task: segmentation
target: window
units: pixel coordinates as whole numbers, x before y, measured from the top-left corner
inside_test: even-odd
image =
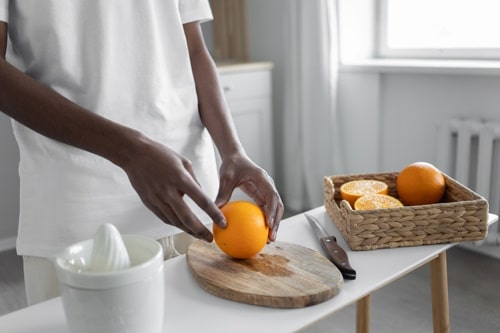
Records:
[[[500,1],[496,0],[379,0],[379,43],[378,52],[380,57],[445,58],[478,59],[500,59]]]

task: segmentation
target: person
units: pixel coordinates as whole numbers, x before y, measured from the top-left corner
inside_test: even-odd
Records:
[[[57,295],[57,285],[50,257],[74,242],[92,237],[101,223],[112,223],[123,233],[138,233],[157,238],[170,250],[177,244],[175,234],[180,233],[211,242],[213,237],[207,225],[212,221],[223,228],[227,224],[219,208],[229,201],[234,188],[239,187],[263,209],[270,231],[268,240],[274,242],[284,207],[271,177],[247,156],[239,140],[218,79],[217,71],[203,38],[201,23],[213,18],[208,0],[171,0],[167,1],[79,0],[66,1],[50,0],[0,0],[0,110],[12,118],[13,131],[19,147],[20,213],[16,250],[23,258],[28,303],[32,304]],[[214,155],[214,145],[222,158],[218,171]]]

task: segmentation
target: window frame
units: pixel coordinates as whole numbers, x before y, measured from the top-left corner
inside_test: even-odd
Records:
[[[376,22],[377,26],[375,30],[375,42],[376,48],[375,53],[377,58],[390,58],[413,59],[459,59],[482,60],[500,60],[500,48],[392,48],[388,47],[388,16],[388,0],[376,0]]]

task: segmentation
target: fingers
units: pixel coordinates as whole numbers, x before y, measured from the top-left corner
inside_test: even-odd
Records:
[[[247,181],[242,184],[242,188],[247,195],[248,195],[253,199],[255,203],[261,207],[265,215],[267,224],[270,229],[269,236],[269,241],[275,241],[277,234],[280,222],[284,212],[284,206],[280,197],[274,185],[272,178],[266,172],[261,172],[251,180]]]
[[[264,209],[265,214],[269,228],[270,228],[269,237],[268,237],[270,241],[275,241],[277,234],[280,222],[283,215],[284,210],[284,206],[281,199],[278,194],[275,190],[271,195],[271,197],[266,201],[267,203]]]
[[[224,216],[214,203],[204,194],[196,181],[188,175],[186,176],[180,176],[176,185],[168,188],[168,190],[159,190],[154,192],[145,203],[148,208],[163,221],[168,224],[175,226],[196,238],[210,242],[213,240],[213,236],[209,229],[207,229],[190,208],[188,204],[184,201],[183,196],[186,195],[190,198],[211,217],[212,221],[222,228],[226,228],[226,222]]]
[[[198,206],[210,216],[213,222],[222,228],[226,228],[226,221],[224,216],[218,207],[220,207],[206,196],[201,189],[200,185],[195,176],[194,171],[190,162],[186,160],[183,164],[185,169],[187,170],[189,174],[191,179],[186,179],[182,182],[186,184],[186,189],[184,193],[190,197]],[[196,184],[194,184],[189,180],[193,180]]]
[[[220,177],[218,194],[217,195],[215,202],[216,207],[221,207],[225,205],[230,199],[233,191],[236,186],[236,184],[233,179],[232,177],[222,176],[224,177]]]
[[[224,174],[221,175],[219,189],[215,203],[219,208],[226,204],[230,199],[234,189],[240,185],[237,181],[241,181],[241,188],[263,211],[266,219],[266,223],[270,230],[269,235],[269,240],[272,241],[276,239],[279,223],[283,215],[284,207],[281,199],[274,186],[273,180],[264,170],[260,169],[256,172],[254,170],[254,177],[246,179],[239,179],[231,171],[226,169]]]
[[[226,220],[224,216],[216,204],[211,200],[203,193],[199,187],[198,187],[192,189],[186,193],[198,206],[209,215],[211,219],[215,224],[221,228],[226,228],[227,224]]]
[[[225,218],[216,205],[203,192],[194,174],[192,163],[188,160],[167,147],[153,141],[148,141],[146,148],[139,151],[140,157],[125,165],[124,170],[127,174],[132,185],[145,205],[163,221],[179,228],[195,237],[209,241],[213,239],[211,232],[198,219],[184,200],[184,195],[190,197],[200,208],[204,210],[213,221],[222,228],[226,226]]]
[[[275,241],[279,227],[279,224],[283,215],[284,210],[284,206],[280,197],[276,190],[270,190],[265,196],[265,200],[259,204],[263,210],[266,218],[266,222],[270,230],[269,233],[269,241]]]
[[[156,204],[149,207],[159,218],[165,222],[182,230],[195,238],[202,239],[208,242],[212,242],[213,237],[209,229],[207,229],[191,211],[186,203],[182,199],[174,206],[177,208],[174,212],[170,204],[164,201],[160,201]]]

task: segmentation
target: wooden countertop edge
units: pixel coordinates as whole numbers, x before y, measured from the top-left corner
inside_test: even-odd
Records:
[[[262,70],[271,70],[274,66],[272,62],[250,62],[242,63],[220,62],[216,62],[217,67],[219,74],[226,73],[233,73],[249,71]]]

